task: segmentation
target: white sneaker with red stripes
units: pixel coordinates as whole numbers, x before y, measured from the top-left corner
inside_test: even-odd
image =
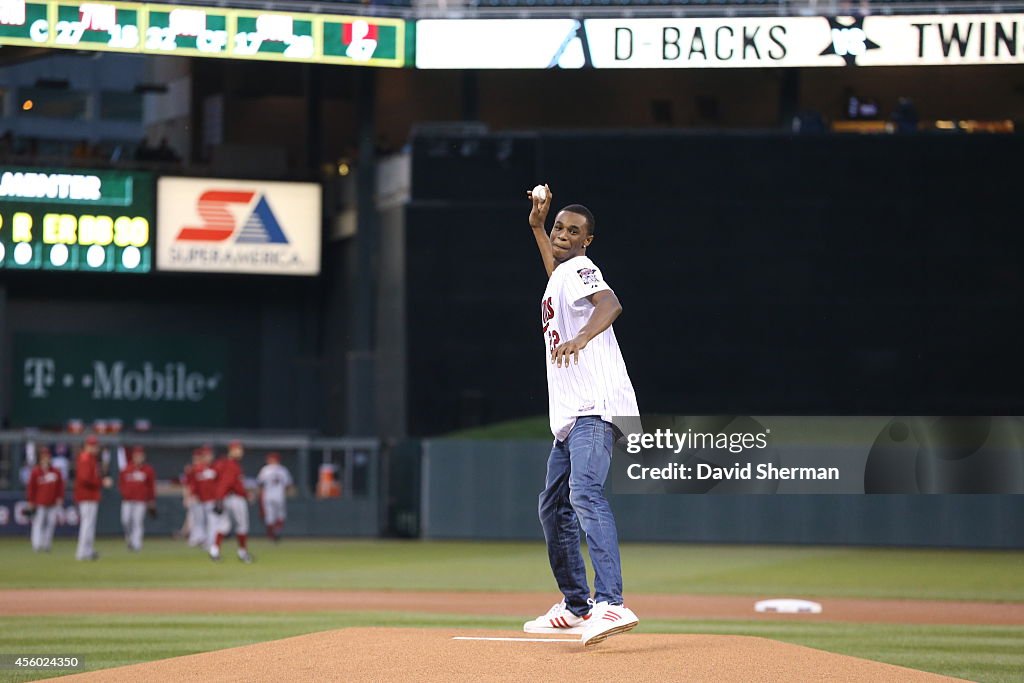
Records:
[[[584,627],[590,618],[590,614],[580,617],[575,615],[568,610],[564,600],[550,607],[547,613],[533,620],[525,622],[523,628],[524,632],[538,634],[584,634]]]
[[[599,602],[594,605],[586,626],[581,637],[581,642],[588,647],[599,643],[611,636],[630,631],[638,625],[639,620],[633,611],[621,605],[610,605],[606,602]]]

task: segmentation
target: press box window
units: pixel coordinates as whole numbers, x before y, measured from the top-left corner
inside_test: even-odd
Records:
[[[106,120],[141,121],[143,114],[142,94],[127,92],[102,92],[100,98],[100,117]]]
[[[49,88],[30,87],[18,89],[18,94],[21,101],[20,107],[22,116],[35,117],[42,117],[73,120],[79,120],[84,118],[86,113],[86,94],[81,92]]]

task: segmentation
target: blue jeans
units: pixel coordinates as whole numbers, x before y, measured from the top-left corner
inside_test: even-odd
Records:
[[[615,427],[596,416],[581,416],[564,442],[556,441],[549,456],[544,490],[539,497],[539,515],[545,536],[551,568],[570,612],[581,617],[589,611],[590,592],[580,545],[579,526],[585,532],[591,559],[595,572],[595,601],[622,604],[621,567],[616,527],[610,506],[604,494],[604,484],[609,470],[615,435]]]

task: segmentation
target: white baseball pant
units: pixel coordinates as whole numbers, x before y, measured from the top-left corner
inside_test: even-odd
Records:
[[[81,560],[90,559],[94,553],[94,546],[98,508],[98,501],[83,501],[78,503],[79,521],[79,532],[76,559]]]
[[[141,550],[144,533],[144,520],[146,512],[146,503],[141,501],[122,501],[121,506],[121,521],[126,541],[130,548],[137,550]]]
[[[286,507],[284,499],[270,498],[263,497],[262,505],[265,525],[269,526],[286,520]]]
[[[53,505],[51,506],[37,506],[33,517],[31,531],[31,541],[33,550],[39,551],[44,550],[49,550],[51,546],[60,505]]]
[[[207,544],[208,528],[207,512],[205,504],[196,499],[191,501],[188,507],[189,521],[189,531],[188,544],[191,546],[201,546]]]
[[[223,503],[224,511],[220,516],[218,532],[226,535],[234,525],[235,534],[249,534],[249,514],[248,501],[245,497],[234,494],[229,494],[224,499]]]

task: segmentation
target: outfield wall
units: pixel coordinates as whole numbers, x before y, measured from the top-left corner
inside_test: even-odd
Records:
[[[318,536],[375,537],[380,533],[377,498],[371,497],[318,500],[297,498],[289,501],[285,536]],[[24,513],[24,495],[21,491],[0,492],[0,536],[24,536],[28,543],[31,520]],[[158,518],[146,518],[146,535],[151,538],[169,536],[181,528],[186,516],[179,497],[164,496],[157,499]],[[112,492],[106,494],[100,504],[97,531],[99,535],[117,536],[122,533],[120,521],[120,497]],[[56,532],[58,536],[76,536],[78,525],[76,508],[69,496],[65,502],[63,515],[59,520]],[[265,530],[259,516],[258,505],[252,504],[250,508],[251,535],[262,535]]]
[[[228,440],[241,437],[246,447],[246,455],[241,462],[246,485],[254,494],[257,490],[256,477],[271,450],[279,454],[281,463],[293,475],[294,489],[288,500],[285,534],[295,536],[348,536],[371,537],[379,535],[387,518],[381,506],[381,455],[379,443],[374,439],[313,438],[299,434],[181,432],[177,433],[125,433],[100,437],[102,462],[107,463],[110,475],[116,482],[119,450],[131,445],[143,445],[156,475],[158,518],[146,520],[147,535],[167,536],[180,529],[185,519],[180,480],[194,447],[208,443],[221,453]],[[25,492],[20,480],[21,471],[28,458],[28,443],[73,450],[78,447],[80,436],[56,433],[11,431],[0,433],[0,469],[6,468],[10,490],[0,489],[0,535],[29,535],[30,520],[25,515]],[[116,485],[103,491],[97,526],[99,535],[118,535],[122,532],[120,521],[120,496]],[[58,527],[58,534],[77,534],[77,511],[71,500],[72,484],[67,482],[64,513]],[[327,498],[319,498],[319,477],[325,468],[332,471],[336,488]],[[252,533],[263,534],[258,504],[254,502],[249,507]]]
[[[1002,495],[620,495],[610,494],[622,542],[671,542],[933,546],[989,548],[1024,548],[1024,496]],[[424,441],[420,509],[421,534],[425,538],[541,539],[541,534],[535,504],[543,482],[550,441],[483,441],[438,439]]]

